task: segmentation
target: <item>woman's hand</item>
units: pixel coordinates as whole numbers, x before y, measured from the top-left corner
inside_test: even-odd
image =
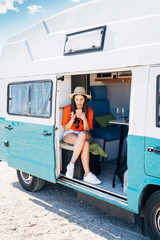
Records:
[[[75,112],[71,112],[71,120],[74,121],[76,116],[77,115],[73,113]]]
[[[86,115],[83,111],[78,117],[82,119],[83,121],[87,120]]]
[[[68,131],[72,126],[76,116],[74,113],[74,112],[69,113],[71,114],[71,118],[68,123],[64,125],[65,132],[66,131]]]
[[[81,114],[81,118],[83,121],[87,120],[86,115],[84,112]]]
[[[86,131],[90,131],[90,127],[89,127],[87,118],[85,113],[83,111],[79,117],[82,119],[85,132]]]

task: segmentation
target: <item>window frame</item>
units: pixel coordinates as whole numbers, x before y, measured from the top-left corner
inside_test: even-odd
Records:
[[[158,75],[156,79],[156,127],[160,128],[159,122],[158,118],[160,117],[159,106],[160,104],[159,103],[160,95],[159,97],[160,90],[159,92],[160,82],[160,75]]]
[[[65,55],[69,55],[73,54],[82,53],[96,51],[103,50],[105,37],[106,33],[106,30],[107,26],[102,26],[98,27],[89,29],[76,32],[68,34],[66,34],[66,36],[65,41],[63,54]],[[75,50],[72,52],[73,51],[69,52],[69,51],[67,52],[65,51],[66,45],[67,42],[69,37],[72,36],[84,33],[91,32],[96,30],[100,30],[98,29],[102,29],[103,33],[102,32],[101,42],[100,46],[95,48],[93,48],[93,47],[80,50],[75,51],[77,50]]]
[[[41,118],[45,118],[47,119],[51,118],[52,114],[52,106],[53,90],[53,81],[50,79],[45,79],[43,80],[37,80],[29,81],[15,82],[9,83],[7,87],[7,113],[10,115],[18,116],[29,117]],[[40,116],[29,114],[24,114],[10,113],[9,110],[9,101],[11,100],[9,96],[10,92],[10,86],[17,85],[28,84],[30,85],[34,83],[45,83],[47,82],[51,83],[51,87],[50,98],[50,111],[49,116]],[[29,102],[28,103],[29,105]]]

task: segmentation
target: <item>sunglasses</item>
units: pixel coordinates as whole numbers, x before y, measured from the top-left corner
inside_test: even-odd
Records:
[[[80,120],[78,118],[75,123],[76,123],[76,124],[75,128],[78,129],[79,127]]]
[[[77,118],[76,117],[74,123],[76,123],[76,124],[75,128],[78,129],[79,127],[80,120]],[[83,125],[83,120],[82,123]]]

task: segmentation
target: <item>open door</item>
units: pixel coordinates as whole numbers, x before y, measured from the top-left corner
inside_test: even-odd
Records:
[[[148,90],[147,114],[146,125],[146,134],[145,153],[145,171],[147,175],[153,176],[159,178],[160,178],[160,67],[155,67],[150,69],[150,74]]]
[[[7,157],[8,165],[24,172],[28,173],[32,175],[51,182],[56,182],[55,171],[55,161],[54,138],[55,117],[54,115],[55,109],[56,87],[56,76],[47,78],[42,78],[30,81],[30,80],[11,82],[8,86],[8,108],[7,106],[8,113],[6,119],[5,125],[6,133],[6,140],[5,144],[7,149]]]

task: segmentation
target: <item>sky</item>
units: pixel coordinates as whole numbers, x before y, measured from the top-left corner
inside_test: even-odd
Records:
[[[0,53],[1,55],[2,48],[8,38],[29,28],[33,25],[54,15],[69,8],[76,6],[80,4],[92,1],[94,0],[0,0]]]

